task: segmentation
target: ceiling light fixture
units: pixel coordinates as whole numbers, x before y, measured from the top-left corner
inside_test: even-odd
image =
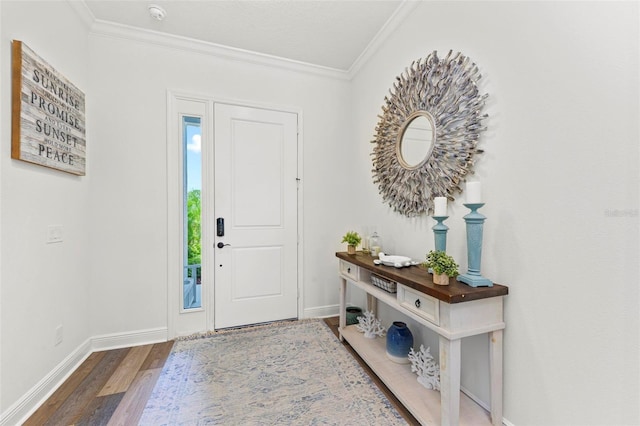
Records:
[[[154,4],[150,4],[148,7],[148,10],[151,17],[159,21],[162,21],[166,16],[166,12],[163,8],[159,6]]]

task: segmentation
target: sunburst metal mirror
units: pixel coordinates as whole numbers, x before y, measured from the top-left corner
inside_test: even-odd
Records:
[[[482,152],[477,146],[480,133],[485,130],[481,121],[488,116],[481,113],[488,94],[480,94],[477,83],[481,76],[477,67],[466,55],[450,52],[441,60],[435,50],[425,58],[414,62],[398,77],[384,103],[376,130],[373,153],[373,177],[383,198],[393,209],[406,216],[415,216],[433,211],[433,197],[444,196],[454,201],[454,194],[462,192],[460,185],[468,174],[473,173],[474,155]]]

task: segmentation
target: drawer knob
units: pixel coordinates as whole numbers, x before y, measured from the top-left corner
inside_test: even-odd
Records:
[[[415,304],[416,308],[420,308],[421,304],[421,303],[420,299],[416,299]]]
[[[347,273],[350,273],[351,272],[351,268],[350,267],[347,269]]]

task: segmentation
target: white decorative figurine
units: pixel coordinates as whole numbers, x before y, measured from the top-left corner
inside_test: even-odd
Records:
[[[440,390],[440,368],[435,362],[433,357],[430,352],[430,348],[425,349],[421,344],[419,352],[415,352],[412,347],[408,355],[408,358],[411,362],[411,371],[417,373],[418,375],[417,381],[427,389]]]
[[[377,336],[384,336],[385,330],[382,326],[379,320],[375,318],[373,312],[369,311],[365,311],[364,316],[357,317],[358,322],[357,327],[358,330],[364,333],[364,337],[369,338],[374,338]]]

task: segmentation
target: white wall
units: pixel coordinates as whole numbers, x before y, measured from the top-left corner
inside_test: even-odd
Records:
[[[348,203],[348,193],[343,184],[351,151],[348,81],[240,62],[182,50],[95,35],[90,37],[90,72],[93,95],[88,101],[92,114],[92,160],[91,223],[92,235],[91,266],[93,334],[115,333],[167,326],[167,273],[166,104],[167,89],[225,99],[230,99],[301,109],[304,122],[303,136],[304,246],[304,306],[313,313],[320,307],[337,304],[337,281],[333,253],[342,230],[340,206]]]
[[[0,5],[1,13],[0,28],[2,111],[0,171],[0,194],[2,199],[0,212],[2,269],[0,275],[0,349],[1,355],[0,414],[6,410],[89,338],[89,227],[88,190],[93,162],[91,158],[91,142],[88,149],[87,177],[80,177],[11,159],[11,39],[21,40],[83,91],[90,98],[87,67],[88,30],[68,3],[2,1]],[[45,245],[47,225],[62,225],[64,242]],[[63,343],[54,347],[55,327],[63,325]],[[91,130],[86,135],[91,141]]]
[[[477,176],[483,183],[486,204],[483,274],[511,288],[506,302],[505,367],[505,417],[514,424],[639,424],[638,354],[638,3],[424,2],[349,82],[112,38],[89,36],[67,2],[0,2],[1,31],[2,151],[0,162],[0,321],[0,414],[7,409],[89,337],[166,326],[166,89],[301,108],[304,118],[304,306],[311,313],[337,305],[335,250],[340,249],[339,238],[347,229],[377,224],[387,250],[420,258],[434,245],[430,219],[403,219],[382,204],[371,178],[370,143],[383,99],[394,79],[413,60],[434,51],[459,50],[476,60],[483,74],[482,88],[491,94],[487,106],[489,131],[481,139],[486,153],[478,157]],[[87,95],[88,176],[81,178],[10,160],[10,42],[20,38],[78,85]],[[482,399],[488,400],[486,340],[466,338],[463,384]],[[464,209],[458,200],[450,209],[449,250],[466,266],[463,221]],[[64,224],[65,242],[56,246],[43,244],[47,224]],[[64,343],[53,347],[54,328],[64,324]]]
[[[449,49],[467,54],[481,67],[481,90],[491,94],[486,106],[488,131],[482,136],[481,147],[487,151],[478,157],[475,178],[483,182],[486,216],[482,274],[511,288],[506,303],[504,417],[516,425],[627,425],[640,423],[639,363],[638,222],[639,169],[638,2],[423,2],[374,55],[353,80],[355,143],[359,144],[353,189],[359,198],[361,224],[379,224],[385,251],[421,258],[433,247],[432,219],[405,219],[384,206],[371,179],[370,144],[383,100],[396,77],[413,61],[435,50],[445,54]],[[486,338],[464,339],[463,386],[488,403]],[[463,195],[450,208],[448,249],[466,270],[466,252]]]

